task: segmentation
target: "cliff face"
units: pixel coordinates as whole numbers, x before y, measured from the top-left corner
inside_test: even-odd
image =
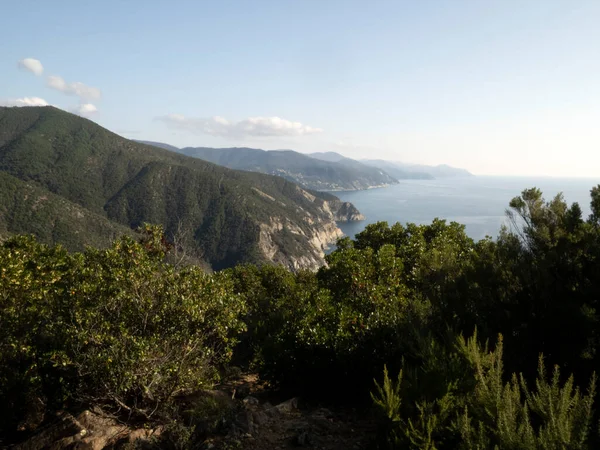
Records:
[[[286,217],[271,217],[269,222],[260,225],[259,249],[266,259],[274,263],[283,265],[293,270],[307,269],[315,270],[324,265],[325,250],[344,235],[336,223],[343,221],[364,220],[364,216],[350,203],[341,201],[335,197],[324,199],[315,195],[297,186],[297,191],[317,208],[311,213],[300,208],[297,212],[303,215],[303,222],[309,226],[301,226]]]
[[[361,221],[366,219],[364,215],[350,202],[343,202],[340,200],[331,200],[327,202],[335,220],[338,222]]]

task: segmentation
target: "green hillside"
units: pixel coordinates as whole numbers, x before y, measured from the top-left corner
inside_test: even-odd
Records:
[[[357,190],[397,183],[396,179],[381,169],[368,166],[359,162],[346,158],[342,161],[326,161],[290,150],[267,151],[258,149],[246,148],[220,148],[189,147],[178,150],[180,153],[198,158],[233,169],[258,172],[280,176],[310,189],[327,191],[344,190]]]
[[[162,224],[170,237],[183,230],[186,250],[205,259],[216,269],[242,262],[276,261],[290,266],[315,267],[323,262],[322,248],[314,244],[316,236],[323,245],[333,242],[339,235],[332,213],[325,208],[319,193],[310,193],[281,178],[254,173],[234,171],[200,160],[122,138],[90,121],[52,107],[0,108],[0,172],[47,191],[96,215],[129,228],[138,226],[145,222]],[[13,232],[27,232],[27,226],[17,221],[11,225]],[[82,242],[100,239],[91,227]],[[54,242],[68,243],[62,238],[55,238]],[[22,184],[14,189],[22,190]]]
[[[105,247],[120,235],[133,234],[129,228],[109,220],[105,216],[94,213],[78,205],[37,186],[33,183],[24,182],[6,173],[0,172],[0,238],[16,233],[35,234],[40,242],[47,243],[59,242],[70,249],[80,251],[86,246]]]

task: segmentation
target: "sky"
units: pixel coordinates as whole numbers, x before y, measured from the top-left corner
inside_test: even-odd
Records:
[[[0,105],[20,106],[50,104],[88,118],[126,138],[159,141],[178,146],[243,147],[296,150],[303,152],[335,151],[353,158],[383,159],[426,164],[446,164],[466,168],[476,174],[598,177],[600,169],[600,0],[421,0],[360,0],[116,1],[19,0],[5,5],[0,28]]]

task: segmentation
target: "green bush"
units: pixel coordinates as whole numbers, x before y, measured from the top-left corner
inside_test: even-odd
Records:
[[[379,367],[388,361],[399,361],[410,348],[412,342],[426,324],[430,313],[430,304],[417,297],[407,298],[407,289],[398,275],[403,266],[391,244],[377,250],[349,248],[329,256],[329,266],[316,274],[304,272],[294,275],[282,268],[266,267],[261,268],[241,267],[233,270],[237,292],[244,295],[248,304],[248,333],[242,341],[244,352],[252,358],[262,377],[278,385],[313,395],[346,396],[350,390],[357,391],[363,400],[367,399],[368,387],[375,373],[373,367]]]
[[[494,351],[488,351],[487,347],[479,345],[476,334],[468,339],[458,338],[453,347],[448,349],[448,358],[458,357],[468,370],[462,378],[445,382],[447,393],[431,401],[425,399],[430,392],[420,392],[421,400],[410,406],[402,397],[403,379],[401,371],[397,381],[393,382],[384,366],[383,384],[375,383],[375,392],[371,393],[375,406],[383,419],[384,441],[389,448],[442,449],[540,449],[584,449],[594,447],[591,439],[593,414],[592,406],[595,394],[596,378],[592,377],[586,394],[582,394],[574,384],[573,376],[561,383],[559,368],[555,367],[552,377],[548,380],[543,360],[540,355],[535,389],[530,388],[522,374],[518,376],[514,374],[505,382],[503,367],[503,345],[501,335]],[[414,384],[407,389],[416,390]]]
[[[6,240],[0,248],[0,402],[4,405],[0,413],[0,430],[13,429],[24,419],[35,422],[40,420],[39,405],[59,406],[70,395],[65,380],[75,376],[65,352],[66,343],[70,336],[68,326],[72,310],[65,298],[73,281],[73,275],[81,261],[67,253],[63,248],[40,245],[31,237],[22,236]],[[22,423],[21,428],[26,427],[28,423]]]
[[[233,291],[231,279],[227,274],[207,275],[197,268],[191,267],[178,271],[163,262],[165,250],[160,228],[147,227],[140,243],[125,236],[106,251],[90,249],[84,253],[69,255],[61,247],[52,248],[38,244],[31,238],[20,237],[5,242],[0,249],[1,276],[0,281],[0,382],[0,401],[7,405],[2,422],[10,430],[26,417],[31,405],[41,403],[52,409],[75,403],[101,403],[124,409],[130,415],[151,416],[175,395],[183,390],[209,386],[218,379],[218,368],[229,360],[238,334],[245,327],[240,318],[244,311],[244,302]]]

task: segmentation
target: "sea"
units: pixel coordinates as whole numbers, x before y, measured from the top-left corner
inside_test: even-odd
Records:
[[[458,222],[465,225],[467,234],[477,240],[489,236],[496,238],[502,225],[507,224],[506,211],[512,198],[519,196],[524,189],[534,187],[541,189],[547,202],[560,192],[568,203],[578,202],[586,219],[590,212],[590,189],[600,184],[600,178],[546,178],[475,176],[466,178],[454,178],[430,180],[403,180],[399,184],[386,187],[357,191],[331,192],[343,200],[353,203],[367,219],[363,221],[341,223],[337,224],[346,235],[352,237],[363,230],[368,224],[384,221],[391,225],[397,222],[404,223],[428,224],[435,218]]]

